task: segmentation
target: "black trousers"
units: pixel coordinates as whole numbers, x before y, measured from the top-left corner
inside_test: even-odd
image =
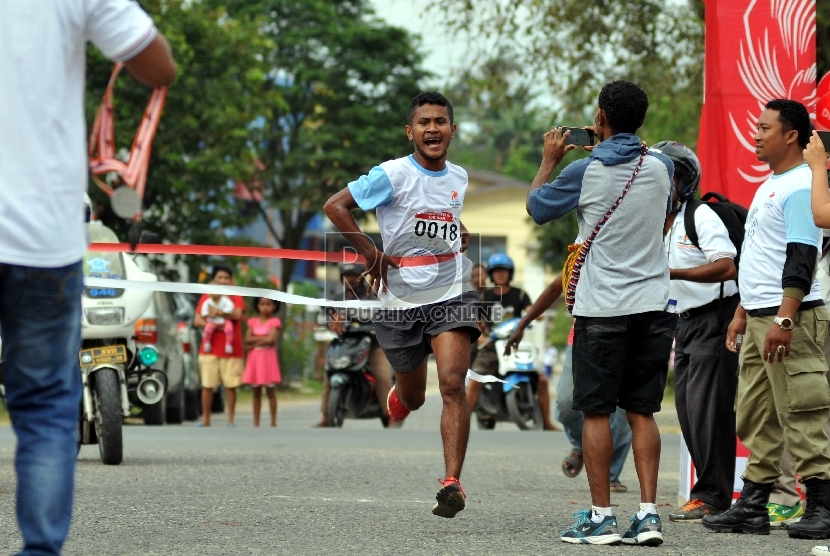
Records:
[[[675,351],[675,388],[676,406],[683,436],[696,469],[698,479],[691,491],[690,499],[697,499],[721,509],[727,509],[731,506],[735,468],[736,426],[734,407],[738,378],[738,355],[725,349],[726,332],[739,301],[738,295],[722,300],[718,308],[687,319],[681,318],[677,328]]]

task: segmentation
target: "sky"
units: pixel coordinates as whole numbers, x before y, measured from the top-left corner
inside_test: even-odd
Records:
[[[433,2],[421,0],[370,0],[376,11],[377,15],[392,25],[404,28],[421,38],[420,50],[425,57],[424,62],[424,68],[438,75],[430,81],[429,85],[440,86],[446,84],[453,69],[457,69],[464,66],[465,62],[469,61],[468,54],[469,50],[465,40],[453,38],[445,28],[434,23],[437,17],[434,13],[423,14]]]

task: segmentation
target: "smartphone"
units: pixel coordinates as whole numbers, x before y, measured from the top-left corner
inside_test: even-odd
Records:
[[[594,143],[594,135],[593,131],[579,127],[562,127],[562,131],[563,135],[567,131],[571,131],[565,144],[571,144],[579,146],[592,146]]]
[[[826,153],[830,153],[830,131],[817,131],[818,134],[823,143],[824,147]]]

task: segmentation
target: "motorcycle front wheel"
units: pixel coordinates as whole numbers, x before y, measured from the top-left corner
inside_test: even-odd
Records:
[[[119,465],[123,458],[122,421],[120,392],[117,371],[109,369],[102,369],[94,373],[93,395],[95,406],[95,430],[102,462],[108,465]]]
[[[328,427],[342,427],[346,412],[346,405],[349,386],[344,384],[331,387],[329,399],[327,407],[327,423]]]
[[[529,383],[525,383],[513,388],[505,394],[505,399],[509,415],[512,421],[516,423],[521,430],[539,430],[543,426],[541,409],[533,389]]]

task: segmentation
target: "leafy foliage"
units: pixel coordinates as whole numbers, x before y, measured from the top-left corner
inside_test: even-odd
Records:
[[[499,171],[521,180],[533,180],[541,160],[542,133],[554,125],[586,125],[592,123],[598,91],[605,83],[619,78],[639,83],[649,94],[650,108],[640,135],[649,145],[668,138],[696,147],[702,99],[703,21],[703,0],[668,2],[660,0],[632,0],[628,2],[610,2],[606,0],[523,0],[515,2],[483,0],[441,0],[438,5],[442,13],[450,14],[450,26],[454,31],[491,38],[483,42],[497,45],[495,52],[481,52],[478,66],[468,71],[452,89],[470,97],[472,110],[466,114],[482,132],[466,138],[454,149],[453,158],[461,162],[485,162],[484,168]],[[562,219],[537,228],[541,258],[553,271],[560,271],[567,249],[578,231],[574,212]],[[574,153],[561,164],[560,169],[582,154]],[[510,141],[500,141],[508,130]]]
[[[170,41],[179,69],[177,81],[169,90],[166,105],[153,146],[145,198],[143,228],[158,233],[163,241],[214,244],[230,244],[226,231],[245,225],[254,215],[243,211],[232,195],[232,180],[251,174],[251,157],[248,126],[260,114],[264,103],[276,104],[282,102],[278,94],[262,98],[257,93],[265,79],[264,58],[273,45],[260,35],[257,21],[239,21],[228,18],[223,10],[184,0],[147,0],[142,3]],[[114,87],[118,147],[128,149],[150,94],[150,90],[123,73]],[[90,124],[108,82],[113,65],[91,46],[88,52],[87,113]],[[95,188],[91,193],[103,209],[100,217],[124,239],[129,224],[111,212],[103,194]],[[190,263],[196,268],[201,261],[193,258]]]
[[[425,74],[417,68],[420,60],[411,36],[404,30],[388,26],[374,16],[367,0],[258,0],[217,1],[226,5],[231,16],[242,21],[264,13],[263,32],[274,44],[264,61],[268,67],[267,78],[260,90],[265,93],[275,90],[283,101],[269,106],[250,130],[250,142],[257,159],[261,164],[251,188],[261,193],[263,202],[254,202],[257,211],[267,220],[271,234],[285,248],[297,248],[308,223],[330,196],[382,161],[401,156],[409,149],[403,129],[408,102],[419,92],[419,83]],[[283,262],[282,283],[287,284],[294,267],[294,261],[287,260]],[[279,213],[278,223],[266,213],[265,205]]]

